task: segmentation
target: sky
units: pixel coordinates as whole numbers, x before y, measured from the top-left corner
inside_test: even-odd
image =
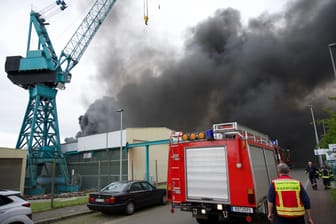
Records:
[[[306,105],[313,105],[316,118],[323,116],[322,108],[332,106],[327,97],[335,94],[334,79],[327,44],[336,41],[336,32],[331,28],[336,20],[336,4],[331,0],[257,0],[251,1],[237,0],[181,1],[149,0],[149,23],[145,25],[143,19],[143,0],[118,0],[79,63],[72,71],[72,81],[67,85],[65,90],[58,90],[57,107],[62,142],[80,136],[119,129],[119,114],[114,111],[121,107],[125,109],[123,113],[124,127],[164,126],[175,130],[190,131],[207,129],[214,123],[234,121],[266,133],[273,139],[278,138],[281,146],[292,149],[297,158],[304,150],[308,150],[307,159],[312,156],[314,145],[314,133],[311,124],[311,115]],[[50,5],[55,1],[42,0],[22,1],[4,0],[0,11],[3,33],[0,37],[0,64],[4,65],[6,56],[25,55],[28,31],[29,15],[31,8],[39,11]],[[28,100],[28,92],[12,84],[7,78],[3,65],[0,70],[0,147],[14,147],[17,139]],[[48,31],[56,52],[60,53],[94,1],[69,0],[65,1],[69,6],[66,10],[45,16],[50,23]]]

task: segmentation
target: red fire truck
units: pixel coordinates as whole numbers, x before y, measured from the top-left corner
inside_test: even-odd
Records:
[[[171,134],[169,150],[167,186],[167,197],[172,206],[171,211],[178,207],[181,211],[191,212],[193,217],[195,217],[198,223],[214,223],[219,219],[243,218],[250,223],[262,219],[267,220],[267,197],[268,189],[272,179],[277,177],[276,162],[277,155],[272,144],[267,135],[261,133],[237,124],[237,122],[214,124],[212,128],[204,132],[194,133],[189,133],[175,132]]]
[[[274,146],[275,153],[279,156],[277,159],[278,162],[284,162],[290,167],[292,166],[291,159],[291,150],[289,149],[285,149],[276,144]]]

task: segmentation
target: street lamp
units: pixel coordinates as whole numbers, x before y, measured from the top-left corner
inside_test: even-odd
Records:
[[[336,47],[336,43],[332,43],[328,45],[330,55],[332,63],[334,74],[336,79],[336,68],[333,54],[332,49],[334,47]]]
[[[306,106],[310,108],[310,109],[313,123],[315,135],[316,145],[317,143],[317,148],[320,149],[319,142],[319,141],[316,125],[313,111],[313,107],[312,105],[308,105]],[[321,167],[322,165],[322,158],[320,154],[319,156],[319,163]]]
[[[121,108],[119,109],[115,112],[120,112],[120,167],[119,180],[122,181],[122,129],[123,131],[122,126],[122,112],[125,110]]]

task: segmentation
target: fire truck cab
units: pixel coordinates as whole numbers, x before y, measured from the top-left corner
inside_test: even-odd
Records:
[[[214,124],[212,128],[204,132],[192,133],[173,132],[170,138],[167,183],[167,197],[172,206],[171,211],[178,207],[181,211],[191,212],[193,217],[200,223],[214,223],[220,219],[230,219],[236,217],[243,218],[250,223],[261,218],[267,220],[267,197],[268,189],[272,179],[277,177],[276,162],[276,156],[272,143],[266,135],[243,126],[237,124],[237,122]]]

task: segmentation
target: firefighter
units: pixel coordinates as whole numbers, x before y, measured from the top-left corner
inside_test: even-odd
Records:
[[[317,180],[319,176],[319,170],[315,167],[311,161],[309,161],[308,164],[307,168],[306,166],[305,173],[307,174],[308,172],[309,176],[309,177],[311,184],[313,190],[317,190],[317,182],[316,178]]]
[[[320,171],[320,175],[322,179],[323,183],[325,189],[330,189],[330,185],[332,176],[333,176],[331,170],[329,169],[328,168],[324,163]]]
[[[307,214],[307,220],[309,224],[313,224],[311,213],[310,199],[307,193],[300,182],[300,181],[293,178],[288,175],[290,170],[287,164],[281,163],[277,166],[279,177],[273,180],[269,188],[268,197],[268,219],[276,224],[305,224],[305,219],[304,215]]]

